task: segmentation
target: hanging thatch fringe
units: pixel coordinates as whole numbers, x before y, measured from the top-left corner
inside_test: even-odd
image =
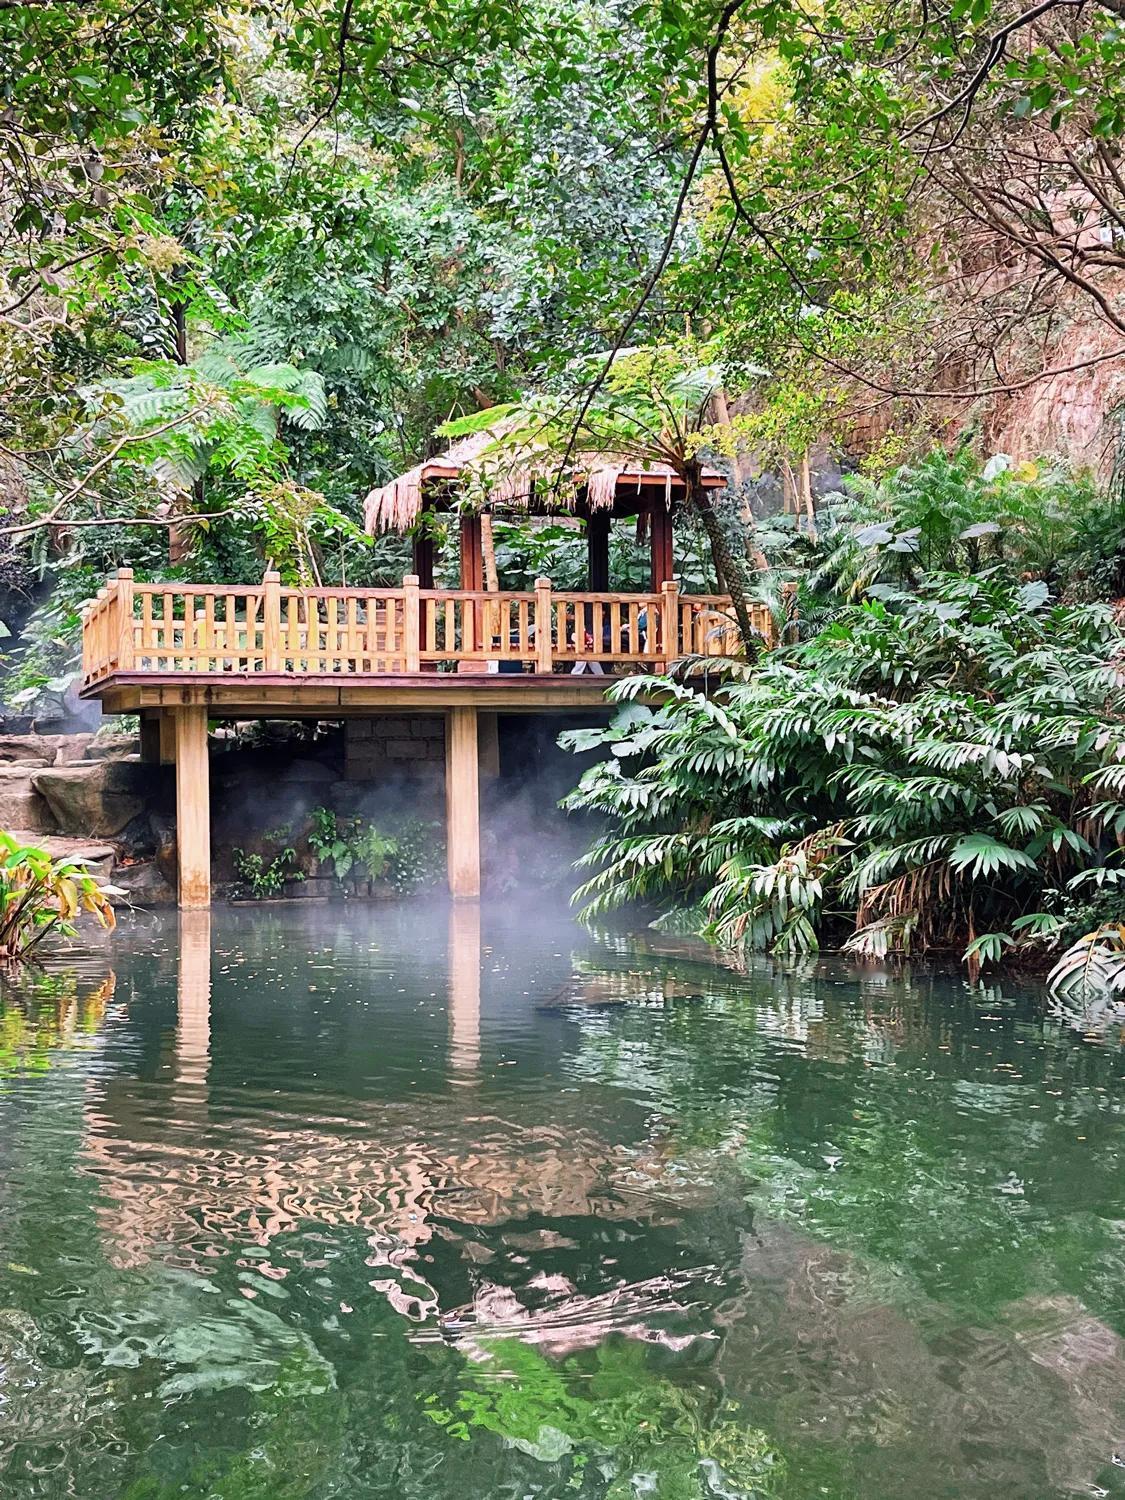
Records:
[[[470,496],[490,508],[530,508],[537,479],[550,486],[550,511],[573,510],[583,498],[591,509],[611,509],[624,482],[639,495],[643,486],[663,482],[666,503],[670,505],[674,486],[681,484],[671,466],[650,461],[640,466],[637,460],[606,454],[578,454],[572,459],[570,484],[557,486],[557,462],[551,453],[528,444],[525,452],[506,455],[502,461],[486,453],[503,433],[484,430],[453,443],[441,456],[423,462],[367,494],[363,508],[367,532],[409,531],[422,511],[424,491],[442,483],[460,483]],[[723,482],[715,471],[705,471],[710,482]]]

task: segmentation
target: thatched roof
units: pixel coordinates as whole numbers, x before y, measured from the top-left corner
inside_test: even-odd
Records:
[[[582,501],[587,508],[610,510],[633,497],[636,510],[654,487],[662,490],[669,505],[684,485],[669,465],[603,454],[575,454],[570,465],[574,483],[564,488],[552,487],[546,504],[534,498],[536,476],[555,479],[558,461],[545,451],[535,451],[531,446],[516,455],[507,454],[502,462],[487,453],[504,433],[502,427],[473,434],[454,442],[445,452],[416,466],[368,494],[363,505],[367,532],[409,531],[423,508],[423,496],[440,504],[440,492],[461,481],[473,483],[485,508],[532,508],[549,513],[574,511]],[[703,482],[709,487],[721,487],[726,481],[717,470],[703,469]]]

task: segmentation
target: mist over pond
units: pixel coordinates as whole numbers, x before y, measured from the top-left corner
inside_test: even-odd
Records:
[[[1047,1018],[1033,989],[969,990],[959,974],[851,970],[828,959],[789,970],[760,960],[743,972],[654,934],[591,936],[556,912],[436,905],[272,908],[127,919],[111,942],[77,946],[0,988],[0,1495],[16,1497],[509,1497],[1012,1497],[1125,1494],[1125,1257],[1121,1055]]]

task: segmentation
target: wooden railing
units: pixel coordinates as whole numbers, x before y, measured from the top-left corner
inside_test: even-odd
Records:
[[[683,654],[730,655],[740,648],[728,597],[681,595],[675,583],[649,594],[555,592],[547,579],[538,579],[534,591],[493,593],[419,588],[417,577],[407,577],[400,589],[284,588],[275,572],[255,586],[190,586],[136,583],[130,570],[122,570],[85,609],[83,629],[83,678],[87,687],[117,673],[228,673],[297,676],[410,674],[434,670],[564,672],[587,670],[662,668]],[[754,625],[768,641],[773,629],[765,607],[754,606]]]

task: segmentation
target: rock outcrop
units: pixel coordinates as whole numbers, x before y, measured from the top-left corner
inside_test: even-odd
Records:
[[[31,778],[33,787],[45,800],[60,832],[66,835],[106,838],[121,834],[129,824],[143,812],[151,795],[154,779],[151,768],[143,766],[138,760],[119,759],[82,762],[35,771]]]

